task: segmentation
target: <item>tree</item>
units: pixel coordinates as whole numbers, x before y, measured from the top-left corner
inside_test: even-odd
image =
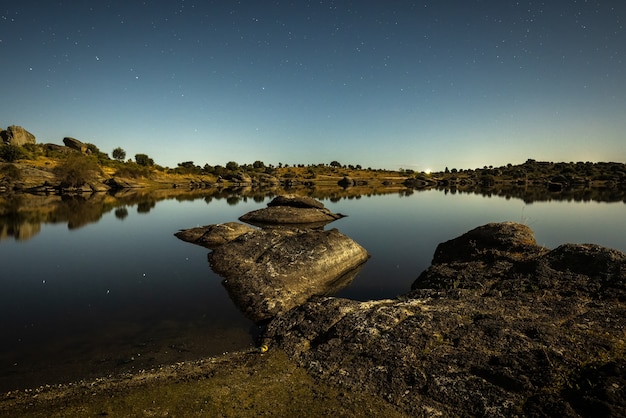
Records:
[[[120,147],[118,147],[113,150],[112,155],[114,159],[121,162],[125,160],[126,156],[126,152]]]
[[[332,161],[330,164],[331,167],[335,167],[337,168],[341,167],[341,164],[337,161]]]
[[[135,156],[135,160],[138,165],[146,166],[150,166],[154,165],[154,163],[153,159],[148,157],[148,155],[144,154],[136,154]]]
[[[21,147],[11,144],[5,145],[0,145],[0,158],[8,162],[13,162],[24,157],[24,153]]]
[[[226,165],[226,169],[230,171],[237,171],[239,168],[239,164],[233,161],[229,161]]]
[[[194,168],[195,168],[193,161],[185,161],[187,162],[178,163],[178,166],[181,167],[189,169]]]

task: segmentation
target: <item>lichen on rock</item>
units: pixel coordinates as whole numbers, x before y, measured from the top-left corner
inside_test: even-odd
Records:
[[[551,251],[536,245],[532,232],[527,226],[511,223],[484,225],[438,247],[432,265],[415,281],[412,291],[395,299],[364,302],[328,297],[316,297],[269,322],[264,338],[273,345],[283,349],[312,374],[349,390],[365,391],[382,397],[412,416],[565,416],[626,416],[626,317],[626,254],[599,246],[566,244]]]

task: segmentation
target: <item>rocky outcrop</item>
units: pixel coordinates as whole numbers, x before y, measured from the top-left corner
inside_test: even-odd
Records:
[[[229,222],[227,223],[211,225],[182,230],[174,234],[175,236],[184,241],[200,245],[209,248],[215,248],[233,240],[243,234],[255,231],[252,227],[236,222]]]
[[[325,207],[322,203],[311,198],[289,195],[277,197],[268,203],[268,207],[249,212],[239,218],[242,221],[253,225],[262,226],[286,224],[293,226],[298,225],[309,227],[320,227],[335,220],[342,218],[345,215],[333,213]]]
[[[209,254],[209,260],[213,270],[225,278],[224,284],[234,302],[248,317],[255,321],[261,321],[284,313],[305,302],[313,295],[325,295],[337,290],[338,284],[351,281],[343,277],[365,262],[368,257],[367,251],[351,239],[334,229],[328,231],[285,229],[257,230],[241,235],[227,244],[219,247]]]
[[[310,228],[298,229],[289,222],[289,227],[257,229],[235,222],[181,230],[175,234],[180,239],[214,249],[207,257],[213,270],[225,278],[223,283],[236,305],[252,320],[260,322],[284,313],[305,302],[312,296],[332,294],[350,283],[360,267],[369,257],[367,251],[353,240],[334,229],[327,231],[311,228],[317,224],[307,224]],[[289,195],[276,197],[267,207],[270,212],[290,210],[294,219],[305,220],[311,211],[329,213],[320,202],[311,198]]]
[[[36,140],[35,136],[20,126],[12,125],[8,126],[6,130],[0,130],[0,137],[5,144],[13,145],[18,146],[23,146],[29,144],[35,144]]]
[[[73,149],[82,153],[87,153],[88,148],[86,144],[79,140],[74,138],[68,137],[64,137],[63,140],[64,145],[69,148]]]
[[[511,223],[484,225],[437,247],[432,265],[413,283],[413,290],[396,299],[363,302],[329,297],[316,297],[271,321],[266,329],[264,343],[282,348],[314,375],[350,390],[364,391],[380,395],[412,416],[479,416],[502,417],[518,416],[567,417],[592,416],[626,416],[626,253],[593,245],[564,245],[552,250],[537,246],[531,230],[527,226]]]

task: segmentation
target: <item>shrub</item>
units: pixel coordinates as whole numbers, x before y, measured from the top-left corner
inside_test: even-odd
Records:
[[[136,163],[142,166],[150,166],[154,165],[154,162],[152,158],[145,154],[137,154],[136,153],[135,158]]]
[[[11,182],[17,181],[21,180],[22,176],[21,171],[19,168],[12,164],[3,164],[0,168],[0,180]]]
[[[114,176],[131,178],[148,177],[150,172],[149,167],[142,166],[131,162],[117,169]]]
[[[0,157],[5,161],[9,162],[13,162],[19,159],[24,158],[25,154],[21,147],[10,144],[0,146]]]
[[[97,175],[100,173],[100,168],[95,158],[75,153],[69,156],[63,163],[56,167],[55,172],[61,181],[61,187],[78,187],[96,179]]]

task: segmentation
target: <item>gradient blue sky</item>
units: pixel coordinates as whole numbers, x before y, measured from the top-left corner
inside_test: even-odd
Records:
[[[416,170],[477,167],[523,162],[528,158],[553,161],[626,161],[626,1],[559,0],[549,1],[471,0],[455,1],[99,1],[20,1],[0,6],[0,40],[2,95],[0,102],[0,126],[21,125],[37,136],[37,141],[61,144],[63,136],[73,136],[108,153],[120,145],[131,158],[137,153],[147,153],[157,164],[173,167],[184,161],[224,165],[227,161],[299,164],[338,162],[376,168],[410,168]]]

